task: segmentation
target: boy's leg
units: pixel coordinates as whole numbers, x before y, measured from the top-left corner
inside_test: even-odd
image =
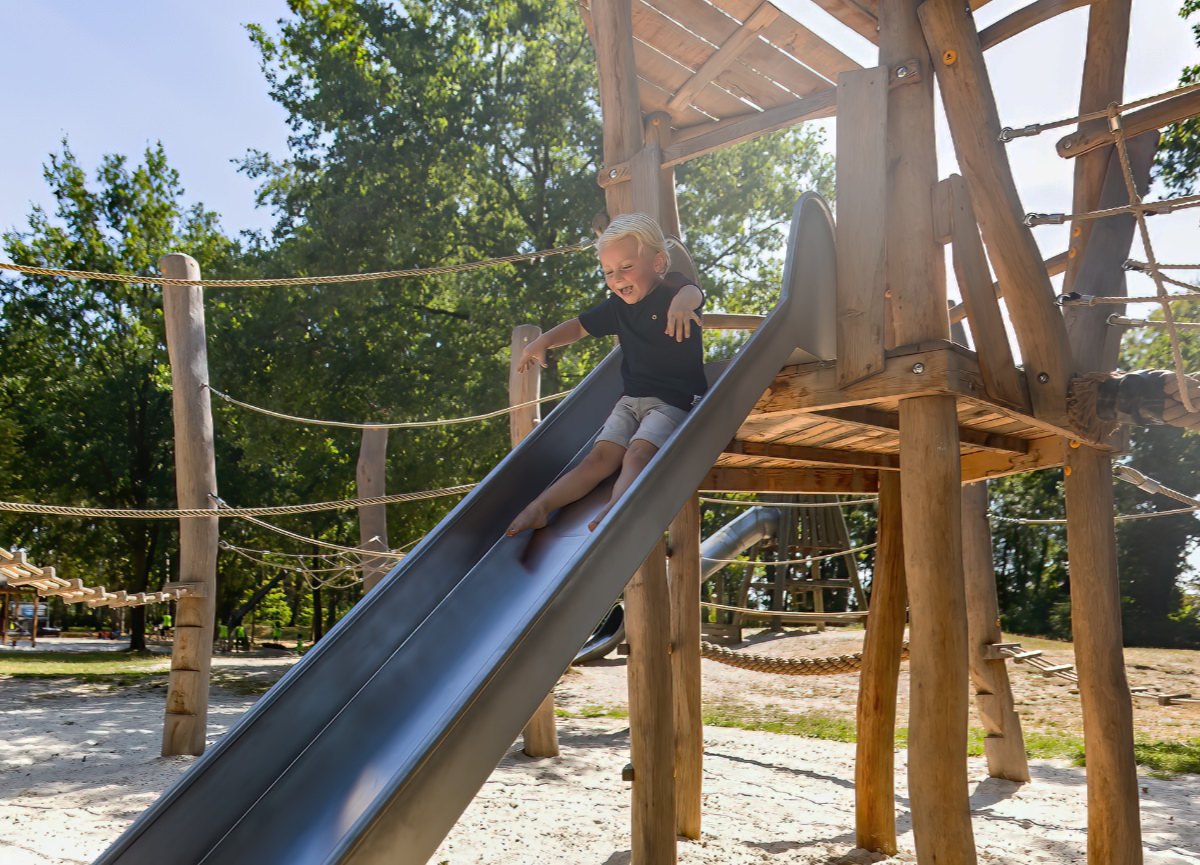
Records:
[[[625,492],[657,452],[659,448],[655,445],[643,439],[635,439],[627,450],[621,465],[621,471],[615,484],[609,501],[589,524],[589,529],[594,530],[615,503]]]
[[[625,448],[613,442],[601,440],[597,442],[580,463],[552,484],[522,511],[508,528],[507,535],[512,536],[526,529],[536,529],[544,527],[551,512],[584,496],[619,468],[626,453]]]

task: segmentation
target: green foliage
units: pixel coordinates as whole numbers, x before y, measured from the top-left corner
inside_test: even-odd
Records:
[[[1170,189],[1179,194],[1190,194],[1196,192],[1196,179],[1200,171],[1200,118],[1193,117],[1167,127],[1162,137],[1156,160],[1157,177]],[[1180,77],[1180,86],[1195,84],[1200,81],[1200,64],[1184,67]],[[1179,17],[1186,19],[1200,10],[1200,2],[1196,0],[1182,0]],[[1200,24],[1194,24],[1192,28],[1196,41],[1200,45]]]
[[[1135,742],[1135,758],[1138,764],[1146,767],[1153,777],[1169,779],[1181,774],[1200,774],[1200,738],[1192,738],[1182,741],[1152,740],[1140,737]]]

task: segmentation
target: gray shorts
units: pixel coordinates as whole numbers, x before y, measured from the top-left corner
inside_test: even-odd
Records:
[[[669,405],[654,397],[635,397],[623,396],[618,401],[600,431],[596,441],[608,441],[626,448],[635,440],[642,439],[660,449],[676,427],[686,419],[688,411]]]

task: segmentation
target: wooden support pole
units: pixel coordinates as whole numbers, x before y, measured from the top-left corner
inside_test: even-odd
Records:
[[[670,552],[667,569],[671,609],[672,650],[671,655],[675,748],[674,755],[677,834],[695,840],[700,839],[703,743],[701,692],[700,553],[700,506],[697,497],[692,496],[670,525],[668,536]]]
[[[510,357],[509,401],[514,407],[540,398],[541,370],[536,364],[522,374],[517,367],[525,347],[538,338],[543,331],[537,325],[519,325],[513,328]],[[524,754],[536,758],[556,757],[560,753],[555,724],[555,709],[554,694],[551,690],[523,729]],[[510,413],[510,438],[513,448],[531,433],[540,420],[540,405],[535,404],[513,409]]]
[[[609,166],[631,159],[643,145],[643,128],[637,84],[638,79],[633,43],[632,0],[593,0],[591,8],[598,72],[604,143],[604,163]],[[632,192],[629,184],[618,184],[605,190],[609,218],[632,211]]]
[[[386,496],[386,471],[388,428],[366,428],[362,432],[359,456],[357,466],[357,493],[360,498]],[[360,547],[369,550],[388,551],[387,512],[385,505],[372,505],[359,508]],[[376,556],[361,555],[364,593],[370,591],[390,570],[393,560]]]
[[[856,809],[856,845],[860,848],[892,855],[897,852],[894,792],[894,760],[897,690],[907,606],[901,508],[900,476],[886,473],[880,480],[878,543],[863,653],[858,706],[855,781]]]
[[[1093,0],[1089,8],[1088,29],[1079,107],[1080,114],[1105,110],[1109,104],[1122,101],[1128,45],[1129,21],[1132,0]],[[1095,211],[1099,201],[1111,150],[1110,145],[1091,150],[1075,160],[1072,212]],[[1095,225],[1094,219],[1071,224],[1071,248],[1075,252],[1068,264],[1063,286],[1066,293],[1072,290],[1089,240]],[[1107,119],[1100,118],[1080,124],[1078,132],[1086,135],[1095,131],[1107,131]]]
[[[845,71],[838,76],[837,172],[837,365],[839,385],[843,387],[881,371],[884,365],[884,327],[886,300],[885,235],[887,211],[881,198],[887,190],[887,120],[889,71],[886,67]]]
[[[196,586],[198,590],[182,597],[177,605],[162,747],[162,756],[199,755],[204,752],[216,594],[216,567],[219,521],[216,517],[180,519],[179,583]],[[163,304],[167,346],[171,363],[178,506],[184,509],[216,509],[217,486],[211,403],[209,391],[203,290],[200,286],[163,286]],[[167,278],[200,280],[200,269],[194,258],[179,253],[161,256],[159,266]]]
[[[1088,840],[1087,861],[1093,865],[1139,865],[1143,861],[1135,758],[1132,704],[1123,656],[1122,623],[1113,513],[1111,459],[1108,454],[1083,445],[1068,449],[1065,485],[1073,635],[1084,729],[1087,770]]]
[[[1053,303],[1054,295],[1040,252],[1029,229],[1023,224],[1024,214],[1004,145],[998,140],[1000,128],[998,113],[979,39],[968,9],[960,0],[925,0],[918,9],[930,51],[960,168],[968,184],[989,257],[1001,285],[1025,363],[1034,415],[1056,423],[1066,423],[1066,391],[1073,369],[1063,318]]]
[[[657,177],[648,178],[652,183],[657,182],[656,218],[664,233],[669,236],[681,237],[681,230],[676,192],[674,167],[663,165],[665,148],[671,144],[671,115],[661,112],[655,112],[646,118],[644,138],[645,146],[656,150]]]
[[[909,791],[917,857],[920,861],[974,865],[976,858],[969,811],[967,765],[968,674],[968,641],[963,574],[959,445],[955,397],[931,396],[900,401],[901,477],[905,566],[911,613],[910,652]]]
[[[626,632],[629,645],[628,674],[631,761],[633,765],[631,865],[673,865],[676,861],[676,805],[674,767],[673,705],[670,651],[671,626],[666,567],[666,544],[659,541],[628,584],[625,592]]]
[[[1020,782],[1029,782],[1030,776],[1019,717],[1015,711],[1006,661],[989,657],[988,647],[1001,641],[1001,635],[990,526],[987,515],[988,505],[987,482],[983,481],[962,486],[963,551],[970,652],[970,673],[975,691],[976,707],[985,732],[984,748],[990,776]]]

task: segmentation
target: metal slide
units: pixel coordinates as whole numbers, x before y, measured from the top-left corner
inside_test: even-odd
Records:
[[[335,863],[406,865],[427,861],[674,516],[695,490],[763,392],[799,345],[807,357],[832,358],[835,263],[831,215],[820,197],[807,193],[795,207],[781,301],[627,493],[593,533],[585,525],[606,498],[604,490],[559,512],[546,530],[509,539],[503,530],[529,500],[583,454],[620,391],[618,351],[613,353],[515,449],[359,604],[97,860],[97,865],[246,865],[331,865]]]

